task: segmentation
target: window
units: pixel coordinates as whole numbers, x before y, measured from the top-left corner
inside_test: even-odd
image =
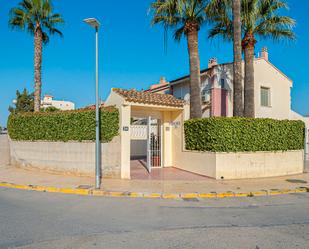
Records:
[[[222,79],[220,81],[220,86],[223,90],[225,87],[225,81],[226,80]]]
[[[265,87],[261,87],[261,106],[268,107],[270,107],[271,103],[270,102],[270,88]]]

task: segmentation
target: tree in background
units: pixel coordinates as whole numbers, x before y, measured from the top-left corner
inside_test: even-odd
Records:
[[[17,7],[13,8],[10,13],[10,17],[9,24],[12,29],[17,29],[28,32],[34,36],[34,75],[35,80],[34,103],[34,109],[36,112],[40,111],[41,97],[41,92],[42,82],[41,78],[42,62],[42,45],[48,43],[51,35],[57,34],[62,36],[62,33],[55,27],[59,24],[63,24],[64,20],[60,14],[54,14],[52,5],[50,0],[22,0]]]
[[[34,110],[34,97],[33,93],[28,93],[28,92],[25,88],[21,93],[18,89],[16,92],[16,98],[14,101],[15,108],[10,106],[9,109],[10,113],[15,114],[29,112],[33,112]]]
[[[287,16],[279,15],[283,9],[288,9],[287,3],[283,0],[241,0],[241,7],[242,39],[242,47],[245,57],[245,72],[244,95],[244,116],[249,117],[255,117],[255,101],[254,88],[255,84],[254,79],[254,66],[255,46],[258,38],[271,38],[275,41],[280,41],[283,39],[295,39],[295,35],[293,32],[293,28],[295,25],[295,20]],[[209,34],[209,37],[221,36],[225,39],[231,41],[233,38],[233,25],[232,4],[232,0],[225,0],[226,3],[221,5],[221,8],[208,9],[207,13],[214,25]]]
[[[207,0],[158,0],[152,4],[151,7],[153,14],[152,24],[162,24],[166,31],[171,28],[174,30],[174,37],[176,41],[180,41],[183,35],[187,39],[190,67],[190,118],[202,118],[201,88],[200,67],[200,60],[198,48],[198,34],[201,27],[207,20],[205,10],[209,1]]]

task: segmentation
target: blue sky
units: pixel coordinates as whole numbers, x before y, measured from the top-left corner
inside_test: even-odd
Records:
[[[96,17],[101,21],[102,25],[100,36],[100,95],[104,100],[112,87],[146,89],[149,85],[158,81],[160,76],[164,76],[170,81],[189,72],[186,42],[175,43],[170,36],[168,43],[168,53],[164,54],[163,32],[161,27],[150,27],[150,17],[147,13],[151,0],[121,0],[116,2],[104,0],[54,0],[55,12],[63,13],[66,23],[61,29],[64,34],[64,38],[52,37],[51,42],[44,48],[43,63],[43,93],[52,94],[55,98],[74,101],[80,107],[94,103],[94,32],[81,21],[88,17]],[[33,38],[27,33],[12,31],[8,28],[8,11],[17,4],[20,0],[0,0],[0,56],[0,125],[6,125],[8,113],[7,109],[14,98],[17,89],[33,89]],[[309,114],[309,77],[308,70],[309,48],[309,34],[308,30],[309,22],[308,14],[309,0],[290,0],[290,8],[289,15],[296,19],[298,24],[295,30],[298,38],[296,42],[290,43],[285,42],[275,43],[268,41],[258,41],[256,52],[266,45],[270,49],[270,61],[295,81],[292,93],[293,109],[303,114]],[[206,69],[208,58],[217,57],[220,62],[228,62],[232,60],[232,45],[218,40],[208,41],[207,36],[207,26],[200,31],[200,47],[201,67]]]

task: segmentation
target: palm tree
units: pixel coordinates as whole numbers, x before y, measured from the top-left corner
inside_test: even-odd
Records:
[[[275,41],[279,41],[283,39],[295,39],[295,35],[292,30],[295,25],[295,20],[287,16],[283,16],[278,13],[283,9],[288,9],[287,3],[283,0],[241,0],[242,42],[242,47],[245,57],[245,68],[244,101],[244,116],[249,117],[255,117],[254,74],[254,54],[255,46],[257,41],[256,38],[271,38]],[[212,9],[209,7],[207,11],[209,17],[215,25],[209,32],[209,37],[221,36],[227,40],[232,40],[233,34],[232,5],[232,0],[228,0],[228,4],[222,5],[220,9],[218,8]]]
[[[11,9],[10,16],[9,24],[12,29],[17,29],[28,32],[34,36],[34,70],[35,78],[34,105],[34,111],[36,112],[40,111],[41,93],[41,89],[42,83],[41,79],[42,59],[42,45],[48,43],[50,39],[49,36],[52,35],[57,34],[62,37],[62,33],[56,28],[56,25],[65,23],[61,15],[53,13],[53,7],[50,0],[22,0],[17,7]]]
[[[208,0],[157,0],[156,2],[152,3],[151,8],[153,12],[153,17],[152,24],[163,24],[166,31],[171,27],[174,31],[174,37],[176,41],[180,41],[183,36],[186,36],[188,48],[190,67],[190,118],[198,118],[202,117],[201,89],[200,65],[200,61],[198,47],[198,34],[201,27],[206,22],[206,16],[205,9],[208,3]]]
[[[233,0],[233,43],[234,55],[233,78],[233,116],[243,116],[243,94],[242,71],[242,57],[241,34],[241,0]]]

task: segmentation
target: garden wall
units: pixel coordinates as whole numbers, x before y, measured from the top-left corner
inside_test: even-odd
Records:
[[[84,109],[73,111],[60,111],[49,113],[31,113],[11,114],[8,120],[8,128],[10,139],[10,152],[12,165],[27,168],[31,168],[67,174],[94,176],[95,172],[95,146],[96,132],[95,110]],[[101,164],[103,177],[109,177],[118,178],[121,174],[120,160],[121,156],[121,143],[119,135],[119,114],[118,109],[111,107],[105,107],[100,109],[100,137],[102,142],[101,147],[102,151],[101,155]]]
[[[208,176],[215,179],[239,179],[260,178],[282,176],[300,174],[304,173],[304,154],[303,150],[297,151],[275,152],[248,152],[244,153],[240,152],[234,153],[198,152],[194,151],[188,151],[179,149],[175,152],[174,163],[175,167],[201,175]]]
[[[8,136],[4,134],[0,134],[0,166],[8,165],[10,162],[10,156],[9,145]]]
[[[58,173],[86,176],[95,176],[95,143],[91,142],[42,142],[10,141],[11,155],[11,163],[15,166],[32,169],[36,169]],[[121,147],[120,144],[120,137],[116,136],[110,143],[101,143],[101,150],[102,154],[101,159],[103,177],[120,178],[121,171],[120,162]]]
[[[243,153],[239,152],[237,153],[216,153],[216,179],[241,179],[258,178],[271,177],[293,175],[298,174],[302,174],[304,171],[304,153],[303,149],[298,151],[289,151],[267,152],[247,152]]]
[[[267,119],[246,120],[244,119],[228,119],[221,118],[217,119],[210,119],[190,120],[185,123],[186,127],[182,125],[178,127],[173,127],[173,166],[187,171],[217,179],[238,179],[272,177],[299,174],[304,173],[303,123],[296,121],[279,121]],[[271,151],[250,151],[242,152],[236,150],[244,150],[248,149],[253,150],[260,148],[264,148]],[[183,124],[183,116],[180,115],[172,121]],[[195,150],[187,150],[186,147],[190,148]],[[185,142],[184,137],[186,138],[187,144]],[[187,134],[184,133],[187,128]],[[264,134],[261,134],[264,128]]]

